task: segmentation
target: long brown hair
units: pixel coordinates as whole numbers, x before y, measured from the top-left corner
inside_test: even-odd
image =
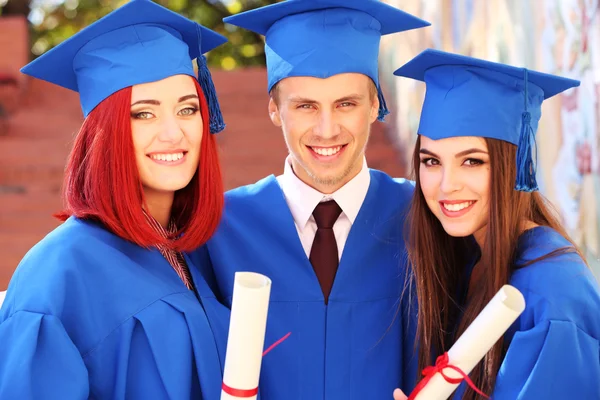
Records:
[[[417,327],[417,335],[419,346],[419,370],[432,363],[432,357],[448,350],[456,339],[471,323],[502,286],[508,283],[513,271],[525,265],[515,265],[518,239],[523,230],[523,222],[530,221],[538,225],[552,227],[572,243],[548,201],[538,192],[527,193],[514,190],[516,174],[516,146],[504,141],[486,138],[490,160],[491,179],[490,188],[489,218],[486,229],[485,244],[480,251],[479,268],[481,274],[466,304],[458,304],[456,293],[463,281],[468,263],[474,261],[473,256],[477,249],[472,238],[454,238],[447,234],[439,221],[429,209],[421,190],[419,175],[420,161],[420,136],[416,143],[413,158],[413,168],[416,187],[407,221],[407,248],[412,267],[411,272],[411,283],[415,285],[419,308]],[[491,394],[505,351],[501,338],[470,374],[471,379],[484,393]],[[571,248],[559,249],[543,257],[547,258],[562,252],[577,251],[575,245]],[[476,399],[476,394],[470,387],[465,394],[464,399]]]

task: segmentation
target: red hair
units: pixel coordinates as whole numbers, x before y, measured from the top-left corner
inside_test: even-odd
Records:
[[[220,221],[224,202],[223,185],[215,137],[210,133],[208,105],[198,81],[194,80],[200,101],[200,110],[203,122],[203,132],[198,169],[189,184],[184,188],[175,192],[171,215],[179,231],[176,239],[166,240],[153,230],[145,218],[142,207],[145,203],[144,194],[135,159],[130,118],[131,87],[122,89],[104,100],[88,115],[77,135],[67,163],[63,195],[65,203],[65,210],[55,216],[63,221],[70,216],[98,221],[115,234],[142,247],[149,247],[163,244],[177,251],[190,251],[202,245],[212,236]]]

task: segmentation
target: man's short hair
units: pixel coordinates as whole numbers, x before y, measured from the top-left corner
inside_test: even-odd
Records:
[[[279,105],[279,89],[278,91],[279,82],[274,85],[269,93],[271,98],[274,100],[276,105]],[[372,80],[370,80],[369,91],[370,96],[371,100],[372,100],[378,96],[378,92],[377,88],[375,84]]]

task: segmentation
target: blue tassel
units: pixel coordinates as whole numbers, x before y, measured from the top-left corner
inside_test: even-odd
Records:
[[[379,102],[378,121],[383,122],[385,121],[385,116],[389,114],[391,114],[390,113],[387,107],[386,101],[385,101],[383,93],[380,86],[378,86],[378,98]]]
[[[528,111],[528,104],[529,100],[528,93],[528,70],[524,69],[524,110],[522,117],[521,129],[518,142],[516,165],[517,173],[515,188],[516,191],[531,192],[539,190],[536,178],[536,164],[533,160],[533,147],[536,147],[535,134],[531,126],[531,115]],[[537,148],[536,153],[537,156]]]
[[[197,58],[198,70],[198,80],[203,90],[209,109],[209,116],[210,132],[214,134],[222,131],[226,126],[224,122],[214,85],[210,72],[208,68],[205,56],[203,55]]]
[[[536,145],[535,138],[535,134],[530,124],[531,120],[531,114],[526,110],[522,115],[522,125],[518,144],[516,165],[517,173],[515,189],[519,191],[530,192],[539,190],[536,178],[536,166],[533,160],[533,149]]]

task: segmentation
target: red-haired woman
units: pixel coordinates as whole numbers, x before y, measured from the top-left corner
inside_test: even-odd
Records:
[[[579,85],[577,81],[468,57],[431,50],[427,50],[397,71],[397,75],[424,81],[427,88],[414,155],[416,187],[410,212],[408,230],[408,248],[419,305],[417,328],[420,369],[448,350],[503,285],[512,284],[525,296],[526,309],[470,375],[473,384],[496,400],[535,399],[600,399],[600,294],[597,282],[579,252],[568,237],[548,203],[537,190],[532,151],[543,100]],[[453,395],[455,399],[482,398],[464,381]],[[395,399],[404,398],[399,392]]]
[[[214,232],[221,216],[223,192],[214,134],[223,128],[211,79],[201,54],[223,43],[225,38],[148,0],[134,0],[75,35],[25,67],[23,73],[78,91],[85,117],[66,168],[64,223],[33,247],[21,262],[12,279],[0,315],[0,399],[188,399],[193,398],[216,399],[220,396],[222,346],[225,339],[228,311],[216,302],[202,275],[193,268],[185,252],[201,246]],[[199,79],[195,75],[192,58],[199,58]]]

